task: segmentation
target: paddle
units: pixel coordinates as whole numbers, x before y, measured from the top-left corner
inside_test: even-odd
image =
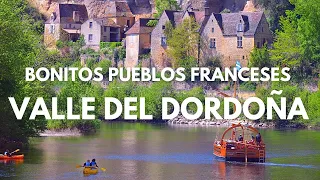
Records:
[[[99,168],[104,172],[107,170],[104,168]]]
[[[16,149],[16,150],[10,153],[10,156],[12,154],[20,151],[20,149]]]

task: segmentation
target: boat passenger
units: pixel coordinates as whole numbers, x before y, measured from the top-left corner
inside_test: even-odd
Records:
[[[243,141],[243,138],[241,134],[240,134],[238,138],[238,141]]]
[[[247,143],[251,144],[254,144],[255,140],[255,137],[252,135],[251,140]]]
[[[93,169],[97,168],[98,166],[95,159],[92,159],[91,165]]]
[[[83,167],[91,167],[91,165],[90,160],[88,160],[84,163]]]
[[[261,141],[261,134],[259,132],[256,136],[256,141],[259,145]]]
[[[11,156],[11,154],[8,149],[4,152],[4,156],[12,157]]]

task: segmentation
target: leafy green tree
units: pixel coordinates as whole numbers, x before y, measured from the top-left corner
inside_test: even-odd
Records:
[[[179,8],[179,6],[176,0],[155,0],[155,4],[157,13],[155,14],[154,15],[155,18],[160,18],[160,17],[164,10],[178,10]]]
[[[300,0],[294,0],[296,1],[291,1],[294,6],[295,4],[295,9],[291,11],[287,11],[285,16],[280,19],[281,30],[277,31],[276,36],[277,34],[276,41],[274,44],[274,48],[271,52],[272,54],[271,58],[277,65],[282,66],[287,66],[292,67],[296,70],[298,75],[311,75],[314,73],[319,73],[318,69],[320,58],[320,41],[319,43],[320,35],[319,29],[320,27],[320,15],[317,13],[313,13],[320,11],[320,6],[317,0],[312,0],[304,1]]]
[[[24,77],[25,67],[35,66],[37,57],[41,51],[39,31],[37,31],[37,27],[30,23],[34,21],[30,15],[26,13],[26,9],[29,7],[26,1],[22,0],[5,1],[1,0],[0,5],[1,9],[0,14],[0,77],[0,101],[1,105],[0,110],[1,125],[0,130],[1,137],[0,142],[0,149],[4,145],[10,142],[27,142],[27,138],[31,136],[35,136],[40,132],[45,129],[45,122],[43,117],[37,117],[36,120],[28,120],[34,103],[37,97],[42,97],[46,100],[51,96],[50,87],[40,82],[25,82]],[[24,97],[31,97],[28,107],[22,120],[18,120],[17,121],[7,97],[15,97],[18,105],[22,103]]]
[[[173,67],[177,67],[184,62],[179,61],[182,61],[193,58],[195,60],[197,59],[198,53],[198,45],[200,37],[199,32],[198,34],[199,26],[197,23],[194,18],[185,18],[181,24],[180,24],[170,32],[171,31],[167,31],[165,32],[167,39],[167,43],[169,47],[168,50],[169,56],[172,58],[173,62],[172,60]]]
[[[270,59],[269,51],[266,45],[265,44],[263,48],[254,48],[254,50],[250,53],[249,66],[250,67],[258,67],[260,68],[267,67],[271,68],[272,66]]]
[[[285,16],[287,10],[292,10],[294,7],[294,5],[290,3],[290,0],[256,0],[256,3],[263,6],[265,9],[265,13],[270,26],[270,30],[273,32],[274,32],[281,27],[279,22],[281,16]]]

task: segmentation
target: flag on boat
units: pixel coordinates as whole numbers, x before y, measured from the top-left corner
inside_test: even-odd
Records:
[[[237,59],[236,64],[236,68],[238,71],[242,68],[240,63]]]

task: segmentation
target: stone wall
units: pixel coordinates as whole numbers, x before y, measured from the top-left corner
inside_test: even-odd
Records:
[[[159,20],[158,24],[157,25],[154,29],[151,34],[151,58],[153,63],[158,70],[160,70],[164,68],[165,67],[170,66],[169,59],[166,52],[166,46],[162,46],[161,43],[161,37],[165,37],[163,27],[169,20],[169,19],[166,14],[163,14]]]

